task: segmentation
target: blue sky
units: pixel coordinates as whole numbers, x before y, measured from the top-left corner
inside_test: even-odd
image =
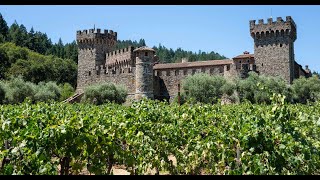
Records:
[[[313,70],[320,72],[319,53],[320,49],[318,44],[320,41],[320,35],[316,34],[320,31],[320,6],[316,5],[278,5],[274,6],[266,5],[161,5],[101,5],[97,6],[79,5],[52,5],[48,6],[38,5],[34,6],[28,5],[14,5],[10,6],[0,5],[0,12],[10,26],[15,20],[20,24],[24,24],[29,31],[32,26],[37,31],[45,32],[55,44],[61,36],[64,43],[75,41],[76,31],[93,28],[110,29],[118,32],[118,39],[125,40],[129,39],[134,40],[138,40],[144,38],[148,46],[159,45],[160,43],[168,48],[175,49],[179,47],[185,50],[190,50],[196,52],[200,50],[208,52],[213,51],[217,52],[229,58],[239,55],[246,51],[253,53],[253,40],[250,36],[249,31],[249,20],[253,20],[264,19],[265,21],[272,16],[274,20],[278,17],[292,16],[297,26],[297,39],[295,42],[295,60],[304,67],[307,64]]]

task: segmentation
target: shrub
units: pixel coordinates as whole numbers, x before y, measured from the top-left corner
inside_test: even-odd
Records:
[[[291,86],[293,94],[293,101],[299,103],[307,103],[308,101],[312,102],[316,101],[320,99],[320,81],[318,77],[317,76],[313,76],[309,78],[307,78],[303,77],[298,79],[295,79],[293,82],[292,86]]]
[[[211,76],[207,74],[200,73],[192,76],[188,76],[187,78],[182,81],[182,86],[183,90],[185,93],[186,99],[191,99],[191,98],[198,102],[207,103],[215,103],[222,97],[223,93],[223,88],[222,88],[226,82],[226,80],[221,76]]]
[[[24,81],[20,75],[19,77],[13,78],[5,84],[5,98],[8,103],[14,104],[23,102],[27,97],[31,99],[34,99],[34,96],[36,92],[36,87],[33,83],[27,82]]]
[[[238,79],[236,83],[237,89],[238,95],[239,93],[239,98],[241,102],[245,101],[249,101],[252,103],[263,103],[270,104],[271,102],[270,97],[271,97],[273,93],[280,94],[278,93],[285,95],[287,101],[290,101],[291,97],[290,92],[286,83],[283,79],[276,77],[269,77],[260,75],[260,77],[257,73],[251,72],[249,72],[249,76],[245,79]]]
[[[121,85],[116,85],[112,83],[104,83],[100,85],[96,85],[88,86],[84,91],[83,102],[87,102],[92,103],[98,105],[108,102],[114,102],[120,104],[124,103],[126,99],[127,95],[127,91],[125,87]]]
[[[40,82],[36,88],[36,93],[34,96],[34,100],[38,102],[40,101],[42,102],[46,102],[54,100],[59,100],[61,95],[61,91],[58,85],[54,82],[50,82],[44,83],[45,82]]]
[[[68,83],[64,83],[63,85],[60,85],[61,92],[60,101],[66,100],[68,98],[72,96],[75,92],[74,88]]]

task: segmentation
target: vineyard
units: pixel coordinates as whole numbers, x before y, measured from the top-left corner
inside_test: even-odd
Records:
[[[180,106],[176,104],[147,100],[136,102],[129,106],[124,106],[111,103],[99,106],[87,104],[42,103],[32,104],[27,102],[17,105],[0,105],[0,174],[78,174],[84,169],[93,174],[113,174],[112,165],[124,165],[131,174],[147,174],[152,168],[157,175],[165,172],[169,174],[239,174],[243,175],[254,174],[320,174],[320,103],[304,105],[284,103],[284,96],[274,94],[271,105],[259,105],[248,103],[225,105],[185,104]],[[175,157],[175,164],[169,157]]]

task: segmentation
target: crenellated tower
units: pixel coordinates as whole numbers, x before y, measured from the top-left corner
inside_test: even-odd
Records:
[[[255,20],[250,20],[250,30],[251,36],[254,40],[254,55],[255,63],[257,67],[257,71],[261,74],[272,76],[277,76],[281,77],[291,84],[294,78],[294,42],[297,38],[296,25],[291,16],[287,16],[285,22],[281,17],[277,17],[277,19],[274,23],[272,18],[268,18],[267,23],[264,23],[264,19],[260,19],[257,25]]]
[[[154,98],[153,79],[154,81],[153,72],[153,66],[155,54],[155,50],[151,48],[145,46],[135,49],[133,52],[135,53],[136,59],[136,66],[135,79],[136,83],[135,85],[136,89],[135,94],[135,99],[138,100],[145,97],[145,98],[149,98],[153,99]]]
[[[117,33],[110,30],[104,30],[104,32],[101,32],[101,29],[88,29],[90,30],[77,31],[76,38],[78,45],[78,69],[77,86],[77,90],[83,89],[85,82],[88,77],[97,66],[105,65],[106,61],[106,53],[108,53],[112,47],[114,47],[117,41]]]

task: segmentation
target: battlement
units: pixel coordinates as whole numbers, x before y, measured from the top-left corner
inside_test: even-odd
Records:
[[[111,30],[105,30],[102,32],[101,33],[101,29],[88,29],[90,30],[77,31],[76,38],[78,43],[85,43],[89,41],[92,41],[99,42],[98,40],[101,40],[100,43],[103,40],[112,40],[116,41],[117,39],[117,32],[115,32]]]
[[[135,73],[135,68],[133,67],[119,67],[109,68],[105,65],[99,65],[101,66],[96,66],[92,69],[88,71],[88,75],[91,76],[113,76],[121,74],[131,74]]]
[[[119,68],[130,67],[134,66],[134,54],[133,52],[134,48],[133,46],[129,46],[126,48],[120,49],[107,53],[106,54],[106,62],[105,64],[109,67],[117,67]]]
[[[252,37],[255,38],[275,37],[280,36],[290,36],[294,41],[296,38],[296,25],[291,16],[286,16],[286,21],[284,21],[281,17],[277,17],[275,22],[272,18],[267,18],[267,24],[266,22],[265,24],[263,19],[259,19],[257,24],[256,25],[256,20],[250,20],[250,32]]]
[[[128,52],[133,52],[134,48],[133,46],[129,46],[126,48],[120,49],[110,52],[106,54],[107,58],[111,56],[119,56]]]

